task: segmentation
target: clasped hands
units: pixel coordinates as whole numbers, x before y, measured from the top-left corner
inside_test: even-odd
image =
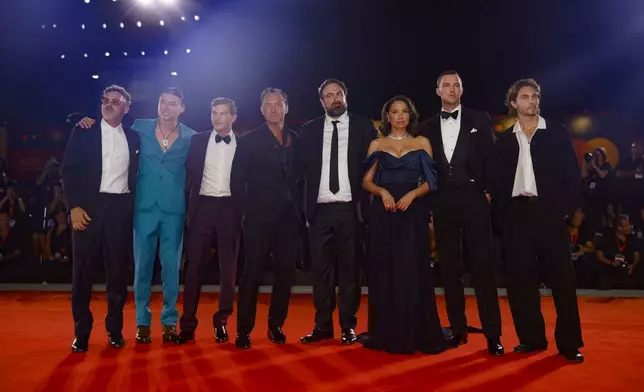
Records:
[[[395,201],[392,195],[386,190],[382,190],[380,194],[385,210],[393,212],[400,211],[406,211],[412,203],[416,197],[415,191],[410,191],[397,201]]]

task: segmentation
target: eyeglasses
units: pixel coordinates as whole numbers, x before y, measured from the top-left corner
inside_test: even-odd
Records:
[[[110,99],[106,97],[101,97],[101,101],[103,105],[106,105],[111,103],[114,106],[119,106],[125,102],[121,99]]]

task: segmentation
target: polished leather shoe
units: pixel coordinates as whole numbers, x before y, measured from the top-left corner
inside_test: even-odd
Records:
[[[455,348],[468,343],[468,336],[467,332],[463,334],[458,334],[449,336],[446,340],[449,348]]]
[[[567,360],[573,363],[583,363],[584,361],[584,357],[582,353],[577,349],[569,351],[559,351],[560,355],[564,356]]]
[[[113,348],[121,348],[125,347],[125,341],[122,335],[123,334],[112,334],[108,333],[107,336],[109,345]]]
[[[547,344],[539,344],[535,345],[531,344],[520,344],[514,348],[514,352],[524,354],[533,352],[538,351],[543,351],[547,350]]]
[[[89,337],[76,337],[73,342],[72,345],[72,352],[75,353],[83,353],[88,351],[89,341]]]
[[[162,331],[162,341],[165,342],[172,342],[176,344],[181,344],[185,343],[185,341],[177,332],[176,326],[172,325],[164,325]]]
[[[242,349],[249,349],[251,348],[251,344],[250,335],[248,334],[238,334],[236,338],[235,345],[237,348]]]
[[[135,340],[137,343],[148,344],[152,342],[151,334],[149,326],[137,326],[137,331]]]
[[[311,333],[301,338],[300,342],[304,344],[320,342],[321,341],[333,339],[334,337],[333,331],[327,331],[321,330],[315,327]]]
[[[229,340],[229,336],[227,331],[226,326],[217,326],[219,327],[215,327],[215,342],[218,343],[224,343],[228,341]]]
[[[275,328],[269,328],[267,335],[270,341],[271,341],[276,344],[285,344],[286,342],[286,337],[281,328],[282,327],[277,327]]]
[[[192,331],[182,330],[179,334],[180,339],[181,339],[185,342],[191,341],[195,340],[195,336],[194,331]]]
[[[341,340],[342,344],[346,345],[351,344],[357,341],[357,337],[353,328],[347,328],[342,330],[342,335]]]
[[[489,355],[495,356],[499,356],[504,355],[504,348],[501,343],[499,339],[488,339],[487,342],[487,346]]]

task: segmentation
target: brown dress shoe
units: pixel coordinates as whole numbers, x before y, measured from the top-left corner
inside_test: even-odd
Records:
[[[172,325],[164,325],[163,327],[162,340],[164,342],[172,342],[176,344],[181,344],[185,343],[185,339],[181,336],[179,335],[177,331],[176,326]]]
[[[151,343],[152,340],[149,326],[137,326],[136,342],[138,343],[147,344]]]

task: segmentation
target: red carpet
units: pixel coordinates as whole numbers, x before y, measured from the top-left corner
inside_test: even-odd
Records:
[[[153,344],[145,346],[134,345],[134,309],[131,299],[126,307],[126,348],[121,350],[107,349],[103,323],[106,307],[104,295],[98,293],[92,301],[95,323],[89,354],[71,354],[72,322],[69,299],[71,293],[26,292],[22,293],[0,293],[2,324],[0,336],[0,391],[14,392],[31,391],[269,391],[504,391],[642,391],[644,378],[641,365],[644,354],[644,299],[581,298],[580,304],[584,333],[586,362],[581,365],[570,365],[558,355],[551,339],[549,352],[526,356],[510,353],[501,358],[490,358],[486,354],[483,335],[471,335],[470,344],[437,356],[397,356],[369,351],[358,345],[343,347],[337,341],[311,346],[300,345],[298,339],[312,328],[314,310],[310,295],[294,296],[285,329],[290,344],[278,347],[265,338],[268,295],[261,296],[253,349],[239,352],[232,343],[217,346],[212,340],[211,315],[216,306],[216,295],[204,294],[199,312],[202,323],[197,332],[197,342],[179,346],[161,345],[159,321],[160,296],[155,294],[153,304]],[[504,343],[509,352],[517,342],[507,303],[503,299]],[[554,308],[551,298],[544,298],[543,305],[548,327],[554,327]],[[468,312],[472,324],[477,324],[474,299],[470,297]],[[366,304],[362,303],[359,332],[366,327]],[[234,334],[236,328],[233,316],[229,330]],[[444,300],[439,298],[441,311],[444,312]]]

